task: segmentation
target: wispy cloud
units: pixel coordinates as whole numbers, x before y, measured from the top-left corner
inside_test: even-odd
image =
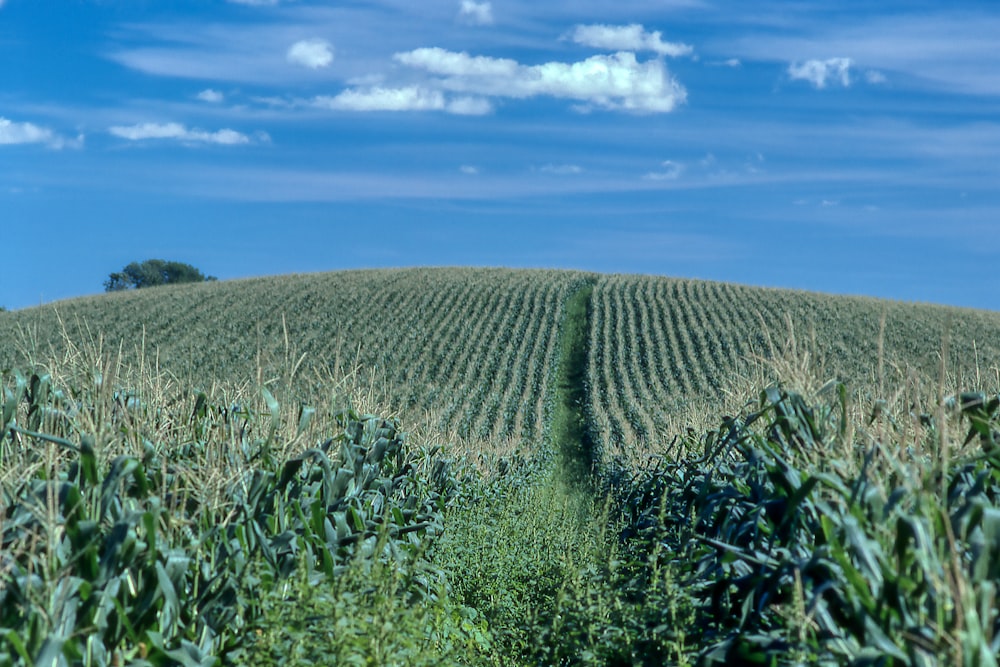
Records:
[[[870,84],[877,85],[886,83],[888,80],[885,74],[877,70],[867,70],[865,73],[865,80]]]
[[[550,164],[541,165],[537,170],[543,173],[558,175],[574,175],[583,173],[583,168],[574,164]]]
[[[666,160],[661,163],[661,168],[659,171],[649,172],[643,176],[644,179],[654,181],[661,181],[676,180],[680,176],[684,169],[684,165],[680,163],[670,160]]]
[[[460,96],[448,100],[445,107],[446,112],[453,114],[473,116],[490,114],[493,110],[493,106],[490,101],[482,97]]]
[[[229,2],[235,4],[240,4],[254,6],[271,6],[279,4],[282,0],[226,0]]]
[[[30,122],[15,122],[0,116],[0,145],[35,144],[42,144],[52,149],[75,148],[83,147],[84,136],[80,135],[74,139],[67,139],[60,136],[48,128],[43,127]]]
[[[664,42],[660,31],[647,32],[640,23],[621,26],[597,24],[593,25],[577,25],[569,36],[576,43],[602,49],[616,51],[651,51],[661,55],[675,57],[692,54],[693,48],[689,45],[677,42]]]
[[[428,89],[416,85],[395,88],[389,87],[372,87],[364,89],[348,89],[335,96],[319,96],[313,99],[312,106],[333,110],[356,111],[415,111],[444,110],[446,106],[446,98],[441,91]]]
[[[846,87],[851,86],[850,72],[853,62],[851,58],[839,57],[823,60],[814,59],[799,63],[792,63],[787,70],[789,77],[794,80],[804,80],[810,83],[817,89],[824,89],[829,82],[834,82]]]
[[[490,2],[477,2],[473,0],[461,0],[458,17],[462,22],[474,25],[490,25],[494,23],[494,19],[492,11],[492,6]]]
[[[490,97],[522,99],[538,96],[546,96],[583,102],[589,107],[645,113],[663,113],[672,111],[686,100],[686,89],[671,76],[662,62],[658,60],[639,62],[633,53],[625,52],[593,56],[582,61],[569,63],[553,62],[533,66],[523,65],[512,59],[478,56],[432,47],[395,54],[397,62],[441,78],[434,79],[434,85],[446,90]]]
[[[131,141],[138,141],[151,139],[160,140],[175,140],[187,143],[205,143],[223,145],[235,145],[248,144],[251,140],[247,135],[228,128],[212,132],[196,129],[190,129],[179,123],[141,123],[129,126],[112,126],[107,131],[114,136]]]
[[[196,95],[196,98],[202,101],[215,104],[216,103],[220,103],[224,100],[224,96],[221,92],[211,89],[204,89]]]
[[[462,165],[458,168],[460,172],[467,175],[477,175],[481,172],[478,167],[471,165]]]
[[[334,51],[332,45],[326,40],[316,38],[296,42],[289,49],[286,55],[287,62],[312,69],[319,69],[329,66],[334,60]]]
[[[4,144],[49,143],[55,137],[51,130],[40,127],[32,123],[26,122],[14,122],[4,118],[0,118],[0,144]]]
[[[996,36],[1000,30],[1000,16],[995,12],[974,11],[943,4],[933,12],[893,12],[887,16],[860,14],[854,19],[848,17],[819,24],[793,24],[762,39],[759,35],[741,37],[725,44],[726,48],[747,59],[770,61],[802,62],[820,49],[826,53],[850,54],[857,67],[874,69],[897,81],[906,81],[906,85],[969,94],[1000,95],[1000,79],[997,75]]]
[[[302,106],[335,111],[386,111],[391,112],[420,111],[440,111],[456,115],[484,115],[493,112],[493,105],[483,97],[465,96],[450,97],[440,90],[420,85],[398,86],[368,86],[349,88],[336,95],[321,95],[305,101],[296,101],[274,100],[271,105],[293,107]]]

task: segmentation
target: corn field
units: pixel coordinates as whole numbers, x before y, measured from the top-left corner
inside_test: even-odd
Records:
[[[443,437],[477,444],[504,443],[511,448],[532,446],[544,433],[545,400],[555,362],[562,304],[583,275],[571,272],[442,269],[349,272],[261,279],[114,294],[25,311],[0,321],[0,367],[12,367],[25,356],[58,357],[66,348],[64,337],[77,343],[102,337],[106,347],[121,348],[130,363],[145,357],[176,377],[179,385],[205,388],[212,383],[237,385],[251,381],[267,386],[328,387],[349,378],[350,392],[371,391],[380,404]]]
[[[689,426],[702,426],[699,415],[737,414],[756,388],[776,379],[774,365],[789,356],[788,363],[806,366],[780,369],[784,380],[839,381],[874,396],[881,382],[914,383],[924,388],[938,381],[943,337],[948,336],[952,353],[946,363],[947,385],[983,388],[1000,387],[1000,317],[992,313],[857,298],[745,287],[731,284],[641,276],[615,275],[598,278],[593,295],[589,345],[588,383],[591,389],[589,409],[596,440],[608,454],[654,450]]]
[[[560,271],[446,268],[355,271],[156,288],[69,301],[0,316],[0,665],[217,665],[224,664],[595,665],[996,665],[1000,647],[1000,508],[1000,313],[656,277]]]

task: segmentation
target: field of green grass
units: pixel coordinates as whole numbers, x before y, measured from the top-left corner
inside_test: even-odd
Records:
[[[74,300],[0,315],[0,369],[3,373],[0,477],[0,664],[485,664],[689,665],[744,664],[995,664],[1000,645],[1000,313],[648,276],[533,270],[447,268],[353,271],[153,288]]]

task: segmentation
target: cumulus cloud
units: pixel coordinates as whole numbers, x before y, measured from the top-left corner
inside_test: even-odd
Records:
[[[838,82],[844,87],[848,87],[851,83],[849,71],[853,64],[853,59],[840,57],[823,60],[814,59],[799,63],[793,63],[788,66],[788,76],[794,80],[803,80],[808,82],[818,89],[824,89],[829,81]]]
[[[491,25],[494,21],[492,10],[491,2],[476,2],[473,0],[461,0],[458,18],[463,22],[475,25]]]
[[[288,62],[313,69],[317,69],[329,66],[334,58],[333,48],[330,43],[322,39],[310,39],[298,41],[289,48],[286,57]]]
[[[395,88],[377,86],[365,89],[348,89],[335,96],[321,96],[314,98],[312,105],[321,108],[351,111],[411,111],[444,110],[446,106],[446,100],[443,92],[413,85]]]
[[[693,48],[687,44],[671,42],[664,42],[660,31],[647,32],[640,23],[621,26],[596,24],[592,25],[577,25],[570,35],[570,39],[576,43],[597,48],[616,51],[651,51],[661,55],[675,57],[687,55],[693,52]]]
[[[660,181],[675,180],[680,176],[684,169],[683,165],[671,160],[667,160],[661,163],[661,170],[647,173],[644,177],[647,180]]]
[[[350,88],[334,96],[318,96],[307,102],[308,106],[323,109],[342,111],[442,111],[457,115],[484,115],[492,112],[493,107],[489,100],[479,97],[463,96],[448,98],[441,90],[415,85],[396,87],[373,86]]]
[[[0,116],[0,145],[35,144],[43,144],[50,148],[56,149],[69,148],[81,148],[84,142],[84,136],[80,135],[75,139],[67,139],[59,136],[51,130],[29,122],[15,122]]]
[[[246,144],[250,142],[249,136],[227,128],[212,132],[195,129],[190,129],[179,123],[141,123],[129,126],[111,126],[108,131],[114,136],[132,141],[137,141],[149,139],[166,139],[197,143],[207,143],[223,145],[233,145]]]
[[[221,92],[210,89],[205,89],[197,94],[197,99],[210,103],[219,103],[224,100],[224,96]]]
[[[395,54],[395,59],[405,65],[441,77],[435,83],[446,90],[490,97],[502,97],[519,99],[540,96],[577,100],[594,107],[643,113],[669,112],[686,100],[686,89],[671,76],[660,60],[638,62],[634,53],[626,52],[594,56],[582,61],[570,63],[553,62],[532,66],[523,65],[512,59],[472,56],[465,52],[454,52],[434,47]]]
[[[16,122],[0,117],[0,144],[6,145],[34,143],[49,143],[55,138],[51,130],[36,125],[28,122]]]

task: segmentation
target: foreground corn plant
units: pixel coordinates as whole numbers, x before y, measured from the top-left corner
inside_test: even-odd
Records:
[[[811,407],[799,396],[773,388],[764,393],[762,408],[744,421],[733,420],[703,441],[705,456],[699,460],[659,466],[616,488],[627,524],[620,536],[634,563],[647,563],[652,555],[669,565],[691,596],[697,613],[690,635],[701,648],[697,658],[702,665],[888,665],[926,667],[933,665],[996,665],[1000,647],[1000,608],[996,594],[1000,581],[1000,398],[968,393],[951,403],[969,425],[966,443],[979,442],[979,452],[944,468],[935,459],[913,461],[911,477],[895,462],[877,462],[879,447],[867,449],[860,474],[844,476],[831,467],[798,464],[800,451],[823,451],[826,441],[843,436],[845,406]],[[941,424],[924,414],[931,442],[937,442]],[[633,594],[642,595],[645,569],[639,569]],[[876,475],[876,468],[898,472]]]
[[[332,416],[340,433],[284,462],[273,455],[279,416],[276,400],[264,391],[272,428],[267,438],[242,437],[235,455],[245,457],[240,472],[227,486],[225,504],[205,502],[197,487],[205,460],[193,455],[206,443],[198,440],[232,425],[231,414],[198,394],[188,420],[192,441],[146,444],[143,456],[118,455],[104,462],[98,450],[111,444],[84,430],[78,417],[93,406],[79,405],[42,373],[27,378],[14,372],[4,379],[0,456],[20,463],[22,474],[0,486],[0,664],[104,666],[137,661],[153,664],[210,665],[239,656],[260,614],[260,597],[294,573],[315,585],[335,578],[351,563],[385,563],[403,576],[405,596],[433,595],[436,573],[423,558],[424,542],[440,532],[443,509],[456,486],[450,463],[433,452],[409,453],[395,422],[347,411]],[[109,409],[111,433],[129,428],[121,414]],[[300,409],[299,431],[304,430],[315,411]],[[129,399],[115,399],[125,409]]]

